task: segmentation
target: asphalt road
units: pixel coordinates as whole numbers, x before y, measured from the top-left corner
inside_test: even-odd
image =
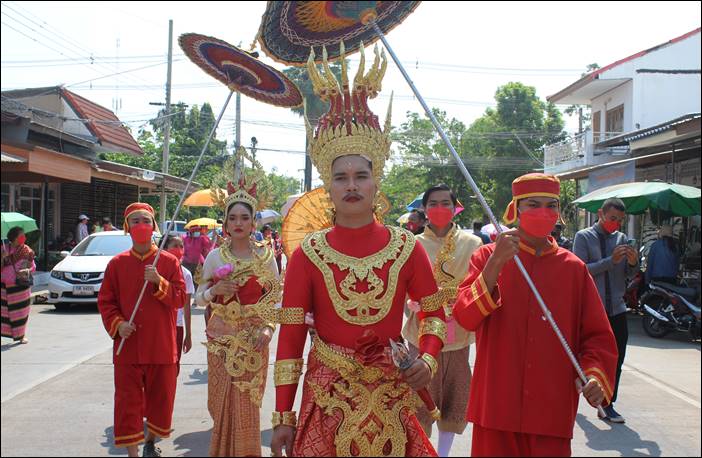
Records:
[[[111,342],[104,330],[95,307],[83,306],[67,312],[57,312],[49,305],[35,305],[31,313],[28,331],[29,345],[16,345],[3,338],[2,351],[2,439],[0,448],[2,456],[89,456],[126,455],[125,450],[113,448],[113,368],[111,362]],[[572,447],[574,456],[701,456],[700,387],[700,343],[680,334],[656,341],[643,334],[639,317],[630,316],[630,339],[617,408],[627,421],[625,425],[614,425],[598,420],[595,411],[582,401],[576,422]],[[196,342],[204,341],[204,322],[201,310],[195,310],[193,318],[194,349],[183,358],[174,414],[172,437],[159,443],[164,456],[207,456],[212,421],[206,409],[207,371],[205,347]],[[272,346],[268,383],[262,407],[262,428],[263,456],[269,455],[270,415],[274,405],[272,363],[275,358],[275,339]],[[455,439],[452,456],[469,456],[471,428],[470,424],[465,433]],[[431,440],[436,444],[436,433]]]

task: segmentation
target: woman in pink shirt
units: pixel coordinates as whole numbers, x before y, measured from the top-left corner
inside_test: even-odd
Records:
[[[1,329],[2,337],[7,337],[24,344],[28,343],[25,333],[30,310],[31,296],[31,286],[28,282],[32,274],[36,269],[33,250],[25,244],[26,237],[21,227],[13,227],[8,232],[9,248],[3,241],[2,248],[1,299]]]

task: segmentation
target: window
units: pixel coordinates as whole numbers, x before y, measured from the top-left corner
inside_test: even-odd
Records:
[[[605,139],[610,138],[619,134],[624,131],[624,108],[623,104],[622,104],[606,112],[606,126]]]
[[[597,111],[592,114],[592,120],[593,140],[595,144],[600,142],[601,130],[601,111]]]
[[[11,210],[10,203],[10,185],[2,182],[1,189],[1,200],[0,211],[4,212],[8,212]]]

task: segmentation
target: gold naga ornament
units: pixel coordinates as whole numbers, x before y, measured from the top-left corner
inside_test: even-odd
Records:
[[[392,96],[389,104],[384,127],[382,131],[377,116],[371,112],[367,102],[378,95],[387,66],[387,60],[384,53],[379,54],[377,45],[374,50],[375,58],[370,70],[364,74],[365,66],[365,56],[362,42],[360,48],[360,64],[351,89],[349,83],[343,42],[340,43],[341,83],[337,81],[328,64],[326,47],[323,48],[323,72],[319,72],[314,63],[315,54],[312,48],[307,64],[308,72],[315,93],[322,100],[330,103],[330,110],[319,119],[317,127],[313,130],[305,115],[310,157],[327,189],[331,186],[331,171],[334,160],[344,155],[361,155],[372,163],[374,178],[378,184],[382,176],[385,163],[390,155],[390,140]]]

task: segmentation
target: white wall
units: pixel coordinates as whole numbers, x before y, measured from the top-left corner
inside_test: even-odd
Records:
[[[629,81],[611,90],[592,100],[591,108],[593,114],[599,110],[601,113],[600,123],[601,129],[600,134],[603,135],[606,130],[606,112],[624,103],[624,132],[635,130],[632,123],[633,115],[635,108],[633,95],[634,91],[634,81]]]
[[[592,113],[602,108],[604,113],[604,103],[611,98],[607,105],[608,109],[614,108],[620,100],[625,100],[624,123],[625,131],[630,131],[647,128],[692,112],[700,112],[700,74],[687,75],[683,74],[637,73],[637,69],[668,70],[700,70],[702,65],[701,48],[701,34],[697,33],[683,40],[650,52],[645,55],[621,64],[601,74],[600,79],[632,78],[632,88],[621,86],[597,98],[592,100]],[[604,131],[606,123],[603,116],[602,128]]]
[[[700,88],[701,81],[700,74],[663,74],[639,73],[634,81],[635,88],[634,103],[635,108],[634,124],[639,123],[642,129],[666,122],[682,115],[701,111],[701,101],[702,94]]]
[[[95,137],[86,126],[85,122],[79,121],[65,120],[63,126],[64,131],[77,136],[94,140]],[[64,116],[70,119],[77,119],[81,117],[77,114],[64,99],[61,99]]]

